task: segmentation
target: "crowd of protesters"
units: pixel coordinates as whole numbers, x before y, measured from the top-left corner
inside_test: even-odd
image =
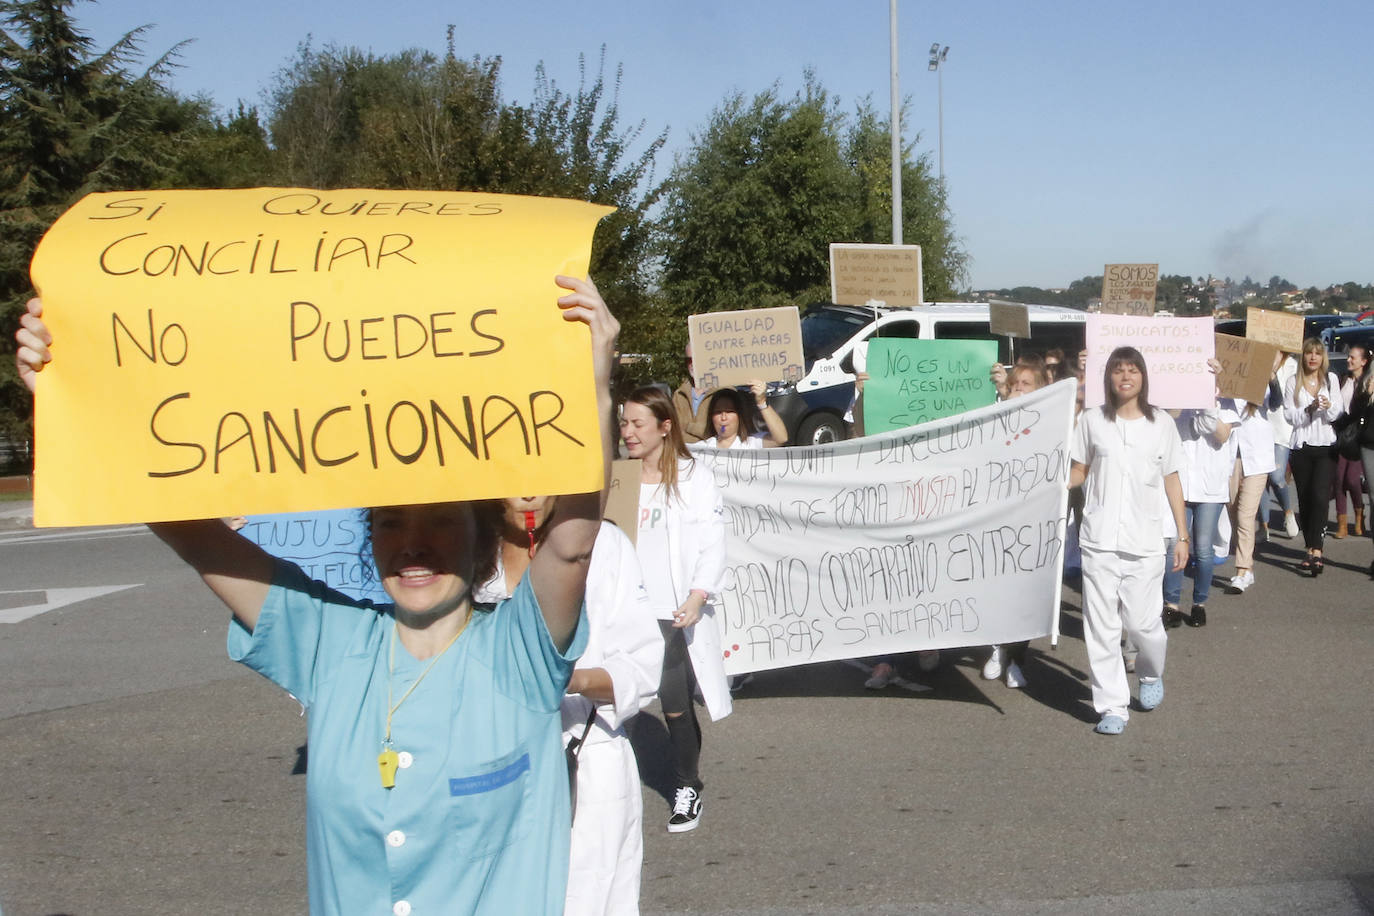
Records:
[[[488,503],[374,508],[367,515],[372,554],[392,605],[348,601],[232,534],[220,521],[161,523],[153,528],[232,610],[231,653],[297,695],[311,710],[312,769],[308,792],[311,911],[344,912],[365,899],[399,913],[416,900],[465,911],[637,913],[643,836],[638,771],[624,725],[658,697],[676,786],[666,827],[673,834],[695,829],[703,815],[699,699],[713,721],[732,712],[715,614],[728,549],[721,492],[686,444],[726,449],[786,445],[786,429],[767,401],[765,384],[705,392],[693,384],[688,350],[688,380],[674,392],[652,386],[635,391],[619,408],[619,435],[630,457],[642,459],[635,543],[600,520],[596,494],[555,499],[529,496]],[[1337,500],[1336,538],[1366,534],[1364,503],[1374,468],[1374,374],[1365,348],[1351,348],[1344,379],[1333,374],[1320,341],[1307,340],[1300,355],[1276,360],[1267,393],[1259,404],[1218,396],[1210,407],[1167,412],[1151,404],[1147,364],[1139,351],[1125,346],[1110,354],[1102,379],[1085,379],[1085,353],[1029,355],[990,372],[1001,397],[1016,398],[1060,379],[1078,379],[1078,409],[1069,454],[1071,568],[1081,568],[1085,632],[1097,733],[1122,734],[1131,716],[1130,673],[1137,678],[1136,709],[1153,710],[1163,701],[1168,628],[1206,625],[1215,565],[1234,552],[1236,568],[1225,589],[1239,595],[1255,584],[1256,541],[1301,535],[1306,552],[1294,571],[1316,579],[1323,572],[1329,501]],[[609,352],[617,326],[591,283],[562,277],[564,314],[592,326],[600,397],[609,409]],[[34,300],[18,331],[20,377],[33,389],[53,342]],[[1027,643],[991,647],[982,675],[1018,688],[1026,683]],[[400,871],[367,851],[410,842],[434,846]],[[882,690],[894,673],[893,658],[876,664],[867,686]],[[456,843],[487,850],[462,867],[450,865]],[[452,834],[425,825],[452,816],[473,829]],[[1102,384],[1104,406],[1083,410],[1084,388]],[[1262,504],[1267,490],[1282,521],[1271,525]],[[439,783],[456,816],[431,803]],[[349,764],[379,751],[375,770]],[[1193,578],[1187,612],[1181,600],[1186,576]],[[449,704],[443,692],[478,700]]]

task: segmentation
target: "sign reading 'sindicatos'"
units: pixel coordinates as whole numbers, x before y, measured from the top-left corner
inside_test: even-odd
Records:
[[[55,361],[39,382],[36,521],[47,525],[128,522],[591,490],[600,486],[601,464],[588,328],[562,318],[555,274],[586,275],[593,227],[610,209],[574,201],[472,193],[360,190],[253,189],[104,193],[87,196],[59,219],[40,244],[31,271],[55,339]]]

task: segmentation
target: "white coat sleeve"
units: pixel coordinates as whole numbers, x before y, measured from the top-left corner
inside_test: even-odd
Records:
[[[1283,388],[1283,407],[1284,417],[1290,425],[1295,427],[1307,425],[1308,414],[1306,410],[1299,408],[1295,405],[1296,375],[1286,381]]]
[[[662,635],[644,587],[641,569],[633,546],[625,535],[611,524],[604,524],[598,540],[598,550],[604,545],[609,556],[605,567],[616,571],[613,606],[606,609],[600,631],[602,658],[599,666],[608,672],[612,682],[614,698],[613,703],[599,705],[599,714],[614,730],[650,704],[659,689],[664,651]]]

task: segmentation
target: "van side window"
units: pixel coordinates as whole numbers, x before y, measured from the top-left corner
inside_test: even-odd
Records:
[[[998,345],[998,362],[1008,362],[1010,358],[1010,351],[1007,338],[1001,337],[995,338],[991,335],[989,322],[985,320],[974,320],[972,321],[938,321],[935,326],[935,339],[976,340],[996,340]]]

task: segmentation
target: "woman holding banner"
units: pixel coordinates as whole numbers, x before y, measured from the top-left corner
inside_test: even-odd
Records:
[[[727,716],[732,708],[713,603],[722,581],[725,559],[725,523],[722,499],[709,468],[694,460],[686,448],[670,402],[656,387],[643,387],[633,392],[623,405],[620,429],[629,457],[641,459],[641,481],[636,548],[650,600],[665,641],[664,660],[659,696],[669,737],[676,788],[667,831],[675,833],[693,830],[701,820],[703,784],[699,774],[701,731],[694,708],[694,696],[699,690],[713,722]]]
[[[353,600],[308,579],[297,566],[275,559],[217,519],[150,524],[233,612],[228,641],[229,655],[284,687],[308,709],[310,760],[306,792],[310,912],[315,913],[542,913],[562,911],[568,871],[569,817],[568,774],[560,738],[560,702],[587,637],[581,611],[589,558],[601,526],[602,493],[562,497],[530,568],[510,599],[493,608],[471,599],[475,557],[480,551],[471,502],[381,507],[366,512],[370,550],[383,587],[395,603],[381,606]],[[589,324],[599,408],[610,410],[609,379],[617,325],[591,281],[558,276],[564,318]],[[21,377],[32,391],[50,354],[51,339],[35,299],[21,319],[17,357]],[[602,447],[608,469],[613,440],[603,424]]]
[[[1330,372],[1328,357],[1324,346],[1317,337],[1304,340],[1298,371],[1284,388],[1284,414],[1293,428],[1290,446],[1290,462],[1298,498],[1298,514],[1307,553],[1298,570],[1314,578],[1324,571],[1323,538],[1327,518],[1333,468],[1332,446],[1335,441],[1334,422],[1343,411],[1336,374]]]
[[[1149,711],[1162,703],[1167,638],[1158,608],[1165,563],[1163,510],[1166,505],[1181,536],[1174,550],[1172,569],[1182,569],[1187,559],[1187,529],[1179,477],[1180,445],[1176,428],[1169,416],[1157,413],[1148,402],[1148,373],[1142,354],[1133,347],[1119,347],[1110,354],[1104,373],[1104,406],[1081,413],[1071,446],[1070,486],[1084,486],[1085,499],[1081,535],[1083,566],[1083,609],[1094,706],[1101,718],[1094,730],[1107,735],[1122,734],[1128,721],[1130,693],[1120,646],[1122,626],[1138,652],[1135,666],[1139,679],[1139,705]]]
[[[652,615],[632,542],[612,524],[603,523],[591,556],[586,593],[588,643],[575,668],[562,703],[563,741],[574,771],[572,840],[565,915],[638,914],[643,850],[641,790],[635,755],[622,725],[652,701],[660,681],[664,642]],[[477,509],[478,541],[487,551],[477,559],[476,600],[492,604],[511,599],[545,539],[556,502],[556,497],[522,497],[482,503]]]
[[[1022,641],[1007,646],[995,645],[991,647],[990,655],[982,669],[981,676],[987,680],[999,680],[1005,675],[1005,683],[1008,688],[1016,689],[1025,686],[1026,680],[1023,670],[1030,641]],[[1037,390],[1050,383],[1049,361],[1041,362],[1039,357],[1023,357],[1005,374],[1007,392],[1003,399],[1011,399]],[[995,385],[1000,366],[994,365],[992,373]]]

